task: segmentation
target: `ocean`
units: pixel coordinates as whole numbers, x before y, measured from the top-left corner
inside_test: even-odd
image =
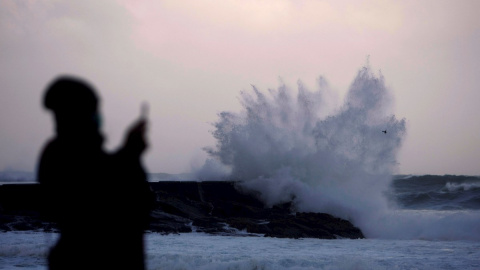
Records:
[[[400,240],[365,239],[360,240],[281,239],[273,238],[251,237],[216,236],[192,233],[175,235],[146,234],[147,269],[154,270],[185,270],[190,269],[219,270],[223,269],[236,270],[277,270],[290,269],[300,270],[327,269],[331,270],[368,269],[480,269],[480,242],[462,241]],[[53,241],[56,236],[32,232],[10,232],[1,234],[0,261],[0,269],[47,269],[45,259],[48,244]]]
[[[146,233],[147,269],[233,269],[237,270],[290,269],[480,269],[480,176],[399,175],[392,177],[398,169],[399,163],[396,158],[406,135],[406,119],[398,119],[393,112],[393,98],[386,86],[383,76],[374,74],[368,65],[359,70],[341,106],[337,106],[331,89],[324,78],[319,77],[317,89],[310,91],[299,80],[297,92],[284,85],[264,93],[256,88],[240,93],[241,112],[224,111],[218,114],[219,119],[213,123],[212,134],[216,141],[215,146],[204,148],[210,157],[203,166],[194,169],[191,175],[183,175],[172,179],[195,178],[190,180],[242,180],[237,186],[246,192],[255,192],[266,207],[290,201],[297,211],[327,213],[350,221],[362,230],[367,239],[354,240],[282,239],[248,236],[241,231],[234,235],[210,235],[195,233],[172,235]],[[57,236],[51,233],[35,232],[0,232],[0,269],[45,269],[45,255]],[[149,176],[152,182],[171,177],[163,173]],[[33,176],[24,175],[15,180],[33,181]]]
[[[480,269],[480,177],[466,176],[424,176],[394,176],[386,195],[391,203],[391,216],[395,216],[395,221],[400,222],[402,226],[396,226],[387,234],[355,240],[347,239],[326,240],[318,239],[282,239],[257,236],[246,236],[245,232],[240,232],[236,235],[212,235],[201,233],[176,234],[164,235],[156,233],[146,233],[146,247],[147,269],[179,269],[230,269],[234,270],[319,269]],[[0,269],[46,269],[46,255],[58,236],[54,233],[17,231],[17,232],[0,232]],[[376,224],[376,228],[392,225],[390,220],[383,224]]]

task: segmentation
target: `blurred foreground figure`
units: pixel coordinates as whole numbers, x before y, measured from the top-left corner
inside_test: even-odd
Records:
[[[56,125],[56,136],[46,144],[40,159],[37,178],[42,188],[44,214],[58,224],[60,231],[60,237],[48,256],[49,269],[144,269],[143,231],[148,224],[148,217],[154,201],[154,196],[146,180],[146,174],[139,159],[146,148],[145,138],[146,120],[142,119],[136,122],[128,132],[124,144],[117,153],[111,154],[104,152],[102,148],[103,138],[99,131],[101,119],[98,110],[98,98],[92,87],[79,79],[68,77],[61,77],[53,82],[47,89],[44,98],[44,106],[54,114]]]

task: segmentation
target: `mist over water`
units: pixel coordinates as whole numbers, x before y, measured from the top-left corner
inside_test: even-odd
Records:
[[[472,217],[459,214],[455,217],[460,224],[453,223],[443,216],[414,212],[401,212],[384,198],[397,166],[396,157],[406,133],[405,119],[398,119],[393,113],[393,99],[385,84],[383,74],[375,74],[368,65],[359,70],[353,81],[342,105],[337,106],[327,82],[319,77],[315,91],[311,91],[298,81],[296,92],[284,85],[264,93],[253,86],[252,92],[241,92],[240,99],[243,109],[239,112],[222,112],[214,126],[213,135],[217,142],[215,147],[205,149],[213,159],[207,161],[199,177],[213,175],[218,178],[239,180],[239,186],[247,191],[255,192],[267,206],[292,200],[298,211],[324,212],[350,220],[362,229],[367,237],[398,238],[452,238],[470,239],[463,231],[457,235],[444,235],[440,224],[436,234],[431,226],[443,222],[445,226],[461,226],[469,232],[475,232],[475,224],[479,219],[476,213]],[[433,235],[425,235],[426,230]]]

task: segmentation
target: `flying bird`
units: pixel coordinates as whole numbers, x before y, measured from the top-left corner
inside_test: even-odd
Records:
[[[382,132],[386,134],[387,132],[387,130],[383,130]]]

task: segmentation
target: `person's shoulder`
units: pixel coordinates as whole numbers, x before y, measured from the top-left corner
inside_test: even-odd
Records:
[[[42,156],[48,154],[48,153],[57,151],[60,147],[59,148],[59,143],[57,138],[52,138],[48,140],[43,147],[42,154]]]
[[[58,159],[61,159],[64,154],[62,154],[62,148],[63,148],[57,138],[52,138],[46,142],[41,152],[40,157],[40,166],[44,165],[53,161],[58,161]]]
[[[39,162],[37,174],[37,181],[40,183],[44,183],[48,182],[52,172],[52,167],[56,162],[58,154],[58,143],[56,138],[52,138],[45,143],[41,152]]]

